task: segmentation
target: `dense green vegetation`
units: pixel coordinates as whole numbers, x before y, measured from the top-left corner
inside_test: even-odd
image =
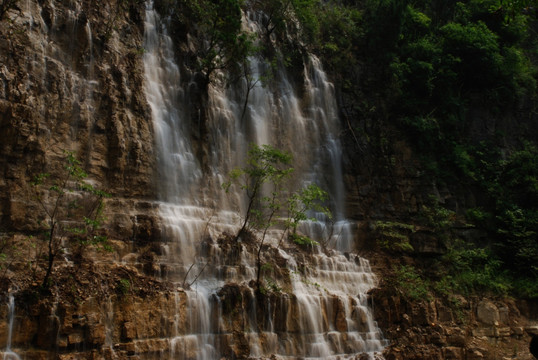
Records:
[[[301,24],[300,35],[311,50],[322,57],[328,71],[332,74],[342,99],[342,109],[352,131],[360,136],[373,153],[388,154],[393,139],[406,138],[421,161],[420,170],[423,175],[452,190],[470,189],[476,198],[466,203],[467,208],[445,209],[434,203],[427,205],[441,215],[456,211],[443,227],[427,222],[423,212],[415,217],[414,223],[429,226],[444,237],[448,246],[447,254],[435,260],[441,271],[429,277],[433,288],[457,290],[461,292],[486,291],[502,294],[513,293],[529,297],[538,297],[538,164],[536,95],[538,71],[537,1],[466,0],[457,2],[409,0],[317,1],[275,1],[293,8]],[[487,240],[477,244],[456,242],[449,231],[457,216],[460,222],[487,231]],[[401,227],[384,223],[377,226],[385,240],[385,248],[411,251]],[[386,168],[390,168],[392,158],[386,156]],[[275,21],[275,31],[282,27]]]

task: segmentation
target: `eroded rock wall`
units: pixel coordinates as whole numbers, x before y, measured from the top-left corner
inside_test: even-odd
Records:
[[[533,356],[529,352],[528,348],[531,336],[538,332],[538,322],[532,308],[535,304],[524,301],[505,300],[486,298],[466,298],[462,296],[457,297],[458,301],[449,303],[444,299],[440,298],[418,301],[411,301],[397,293],[388,293],[383,289],[376,289],[372,293],[378,320],[391,344],[384,352],[387,360],[420,359],[453,359],[457,360],[500,359],[519,359],[532,360]]]
[[[143,2],[108,1],[104,3],[89,1],[70,1],[62,2],[50,1],[19,1],[0,23],[0,108],[0,214],[3,230],[35,230],[35,221],[28,221],[28,214],[32,213],[30,180],[39,173],[59,174],[65,165],[65,151],[74,151],[96,187],[108,190],[118,201],[124,198],[152,198],[154,194],[153,184],[154,164],[153,138],[151,118],[143,90],[143,31],[144,7]],[[120,207],[128,214],[131,203],[126,203]]]

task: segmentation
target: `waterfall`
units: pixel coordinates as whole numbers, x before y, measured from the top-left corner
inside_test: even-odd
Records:
[[[11,347],[12,341],[13,329],[15,314],[15,300],[13,294],[10,293],[8,297],[8,332],[7,337],[6,348],[3,354],[3,360],[20,360],[20,357],[16,353],[12,351]]]
[[[144,54],[146,85],[146,95],[151,108],[154,125],[159,167],[159,194],[161,202],[159,208],[164,225],[164,237],[174,241],[163,245],[164,260],[161,265],[165,272],[162,276],[180,283],[181,279],[187,280],[188,273],[199,274],[204,271],[205,265],[197,261],[197,244],[201,239],[206,219],[210,216],[204,208],[197,206],[198,182],[201,177],[201,171],[190,142],[186,125],[183,97],[184,93],[181,87],[179,66],[175,63],[172,39],[167,32],[166,24],[153,8],[153,2],[147,1],[146,8]],[[175,316],[174,332],[170,340],[170,359],[182,358],[187,354],[196,354],[195,359],[218,359],[214,344],[214,336],[210,332],[211,310],[209,300],[211,292],[210,288],[201,278],[193,290],[186,290],[188,317],[182,321],[179,312]],[[180,311],[179,299],[176,310]]]
[[[278,67],[270,84],[264,87],[261,81],[269,62],[261,56],[252,56],[249,60],[252,82],[226,87],[211,83],[208,90],[207,127],[208,165],[202,168],[191,140],[187,104],[189,79],[183,79],[175,55],[173,42],[168,33],[167,20],[160,17],[148,0],[146,10],[144,43],[145,89],[153,120],[158,166],[159,213],[163,224],[163,241],[158,275],[178,285],[175,299],[177,311],[172,317],[172,332],[167,339],[169,352],[161,354],[162,359],[216,359],[232,357],[238,347],[247,347],[251,357],[271,357],[322,359],[345,359],[364,353],[370,356],[382,350],[385,344],[367,303],[367,292],[376,285],[376,279],[367,261],[351,253],[353,224],[345,219],[340,143],[338,139],[339,124],[333,86],[327,79],[319,60],[312,56],[304,62],[304,88],[300,95],[283,65]],[[327,251],[316,248],[308,253],[299,253],[293,244],[280,244],[281,233],[277,228],[270,232],[267,241],[271,254],[279,264],[274,278],[265,280],[277,296],[259,300],[250,284],[256,277],[256,257],[247,244],[237,243],[227,245],[224,233],[235,234],[239,228],[238,207],[244,206],[245,199],[239,190],[228,197],[219,188],[230,170],[243,164],[249,143],[272,145],[290,152],[295,157],[295,185],[315,183],[329,191],[335,216],[334,225],[318,214],[319,221],[304,222],[301,230],[315,238],[327,238]],[[253,32],[260,28],[253,14],[244,20]],[[228,309],[226,303],[230,297],[236,299],[238,308]]]
[[[159,182],[160,200],[173,204],[181,204],[188,200],[195,201],[185,194],[195,193],[196,181],[201,177],[200,167],[194,155],[185,124],[187,123],[183,117],[182,107],[183,90],[180,86],[180,73],[179,68],[174,59],[174,52],[172,40],[168,34],[165,24],[161,22],[159,15],[152,9],[152,4],[148,2],[145,22],[144,63],[146,82],[146,95],[151,108],[154,125],[159,165],[161,179]]]

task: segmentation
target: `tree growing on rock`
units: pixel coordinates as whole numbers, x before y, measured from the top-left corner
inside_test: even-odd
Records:
[[[242,219],[242,224],[235,237],[235,242],[242,238],[254,238],[256,243],[256,288],[260,290],[263,261],[262,257],[268,230],[279,224],[282,229],[282,237],[288,235],[295,243],[297,238],[311,245],[316,243],[307,237],[297,235],[297,227],[301,221],[309,220],[307,213],[310,210],[322,211],[330,216],[329,210],[321,204],[327,199],[327,193],[313,183],[295,192],[289,188],[289,181],[294,170],[292,166],[292,155],[268,145],[252,145],[247,153],[246,166],[231,171],[229,181],[223,184],[223,188],[229,193],[232,185],[237,186],[246,196],[247,201],[245,214]]]
[[[41,285],[42,289],[47,289],[50,285],[51,276],[56,262],[59,256],[66,253],[70,248],[75,250],[74,256],[81,257],[85,246],[98,245],[109,250],[106,236],[98,235],[103,219],[104,198],[109,197],[107,193],[97,188],[85,180],[88,176],[81,167],[80,162],[72,152],[66,152],[66,164],[61,174],[54,178],[48,173],[40,173],[30,182],[34,195],[33,199],[41,211],[37,215],[39,224],[43,229],[37,238],[45,243],[46,250],[38,256],[37,261],[45,259],[45,273]]]

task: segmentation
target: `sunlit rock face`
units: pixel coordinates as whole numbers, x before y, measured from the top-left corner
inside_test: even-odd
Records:
[[[196,40],[185,44],[188,34],[172,35],[167,18],[156,12],[152,2],[109,2],[97,5],[87,1],[22,1],[0,25],[2,35],[0,77],[0,135],[7,140],[0,144],[2,176],[1,215],[6,228],[19,231],[39,229],[38,221],[27,216],[39,210],[28,195],[30,178],[40,172],[60,174],[66,150],[75,152],[88,172],[88,181],[112,193],[107,202],[106,230],[116,249],[114,254],[87,252],[91,264],[75,265],[68,252],[59,260],[54,295],[29,311],[27,301],[14,285],[4,290],[16,296],[3,318],[14,323],[0,329],[0,338],[11,339],[5,353],[30,358],[84,358],[129,359],[313,358],[318,359],[372,357],[386,345],[371,313],[367,292],[378,283],[367,261],[354,253],[356,226],[346,218],[338,112],[333,87],[316,56],[304,53],[302,64],[287,69],[276,45],[277,65],[259,54],[248,58],[249,77],[227,85],[224,71],[207,85],[199,81],[199,74],[184,62],[185,52],[196,51]],[[296,189],[313,182],[329,192],[333,220],[316,213],[299,230],[320,243],[304,247],[289,241],[281,228],[270,229],[260,244],[262,234],[254,233],[252,238],[235,238],[248,201],[239,186],[226,193],[221,186],[233,168],[243,166],[249,144],[270,145],[293,154],[295,171],[289,186]],[[260,37],[262,13],[243,13],[243,27],[255,37]],[[261,80],[272,65],[273,80],[267,85]],[[255,285],[260,270],[261,286]]]
[[[143,60],[140,54],[143,40],[143,7],[120,7],[115,1],[99,5],[84,1],[19,1],[16,8],[9,12],[0,25],[3,40],[0,45],[0,134],[2,141],[0,145],[2,177],[1,183],[0,210],[4,229],[34,229],[37,225],[25,215],[31,212],[27,185],[34,175],[43,171],[57,176],[63,169],[66,150],[75,152],[94,183],[112,193],[116,202],[128,199],[154,198],[155,162],[153,128],[144,91]],[[122,206],[128,218],[135,202],[131,201]],[[122,235],[132,229],[132,222]]]

